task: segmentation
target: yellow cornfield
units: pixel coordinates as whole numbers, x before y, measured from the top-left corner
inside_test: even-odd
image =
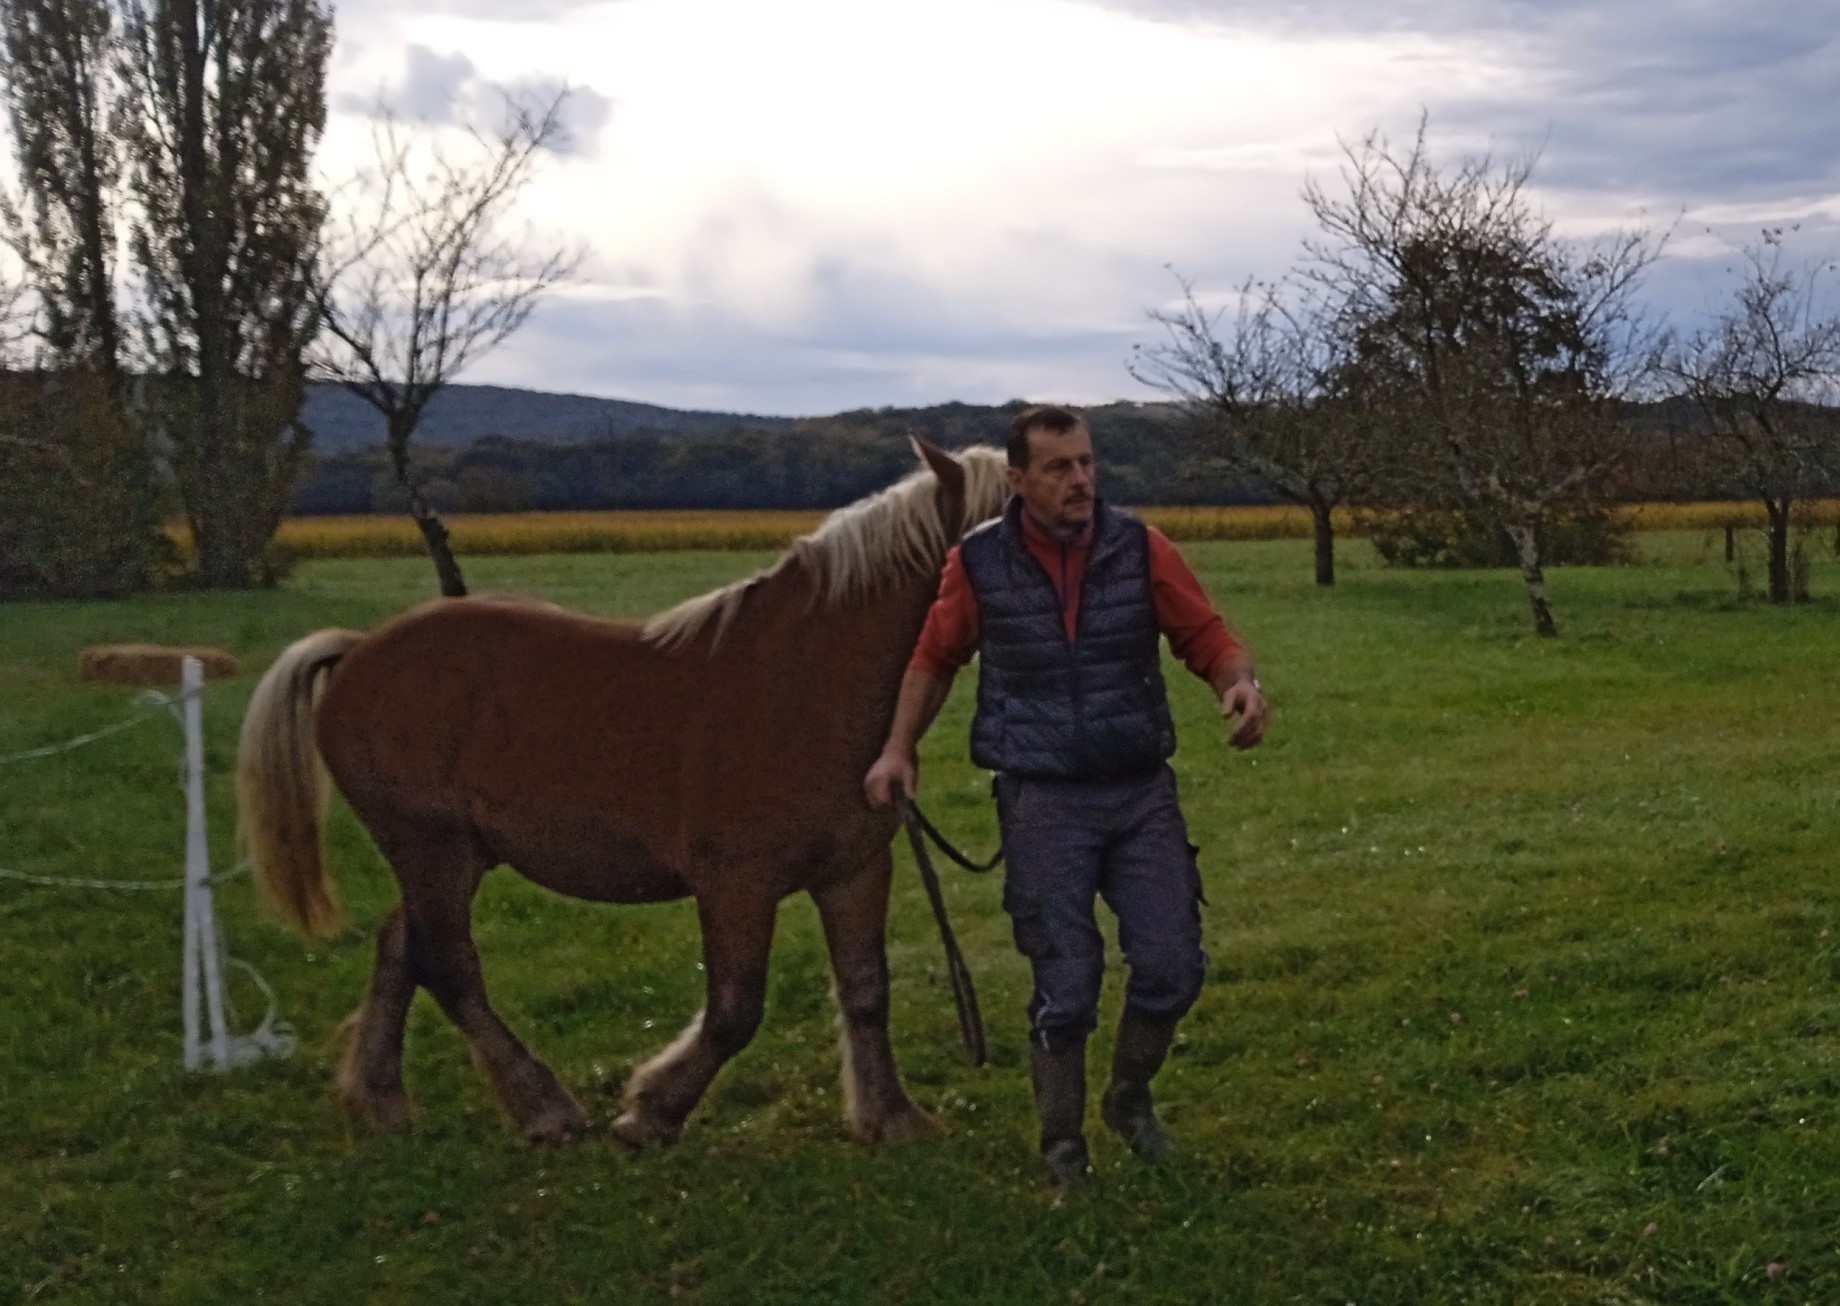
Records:
[[[742,511],[662,510],[485,514],[456,514],[444,519],[461,556],[696,550],[772,550],[815,528],[827,514],[819,511]],[[303,559],[421,556],[425,551],[420,534],[407,516],[332,516],[290,519],[282,525],[277,541],[285,551]],[[1140,514],[1174,539],[1185,541],[1308,538],[1313,530],[1308,509],[1287,505],[1232,507],[1149,507]],[[1762,505],[1750,502],[1642,503],[1620,509],[1638,531],[1761,528],[1765,523]],[[1833,527],[1840,518],[1840,501],[1826,500],[1800,506],[1797,519],[1813,526]],[[1339,535],[1359,535],[1359,524],[1349,512],[1338,510],[1334,519]],[[182,527],[174,535],[184,543]]]
[[[823,511],[658,511],[455,514],[444,518],[458,554],[471,556],[604,552],[655,552],[696,549],[719,550],[778,549],[820,524],[826,515]],[[360,516],[292,518],[282,525],[278,540],[285,550],[301,559],[418,556],[426,551],[420,534],[408,516]],[[1147,508],[1141,514],[1176,540],[1274,539],[1307,537],[1312,530],[1308,510],[1288,506]],[[1338,530],[1353,529],[1351,518],[1337,513]]]
[[[1733,502],[1651,503],[1629,505],[1621,510],[1639,531],[1664,530],[1711,530],[1728,526],[1762,529],[1768,524],[1761,501]],[[1796,505],[1791,515],[1794,524],[1814,527],[1832,527],[1840,522],[1840,500],[1815,500]]]
[[[566,553],[776,549],[817,526],[826,514],[820,511],[597,511],[451,515],[444,518],[457,553],[471,556]],[[338,558],[418,556],[426,552],[420,532],[407,516],[328,516],[284,521],[277,540],[289,552],[304,558]]]
[[[1310,537],[1313,532],[1312,516],[1307,508],[1294,505],[1262,505],[1225,507],[1151,507],[1138,510],[1139,515],[1175,540],[1184,541],[1284,539]],[[1342,508],[1333,513],[1333,523],[1338,534],[1356,534],[1358,526],[1352,514]]]

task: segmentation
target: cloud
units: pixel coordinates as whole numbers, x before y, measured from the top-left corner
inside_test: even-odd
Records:
[[[392,99],[404,115],[432,123],[452,122],[464,101],[471,100],[478,69],[464,54],[441,55],[422,45],[410,45],[407,54],[407,70],[403,83]]]
[[[534,114],[544,113],[558,95],[566,94],[561,111],[561,129],[548,143],[549,151],[558,156],[590,159],[597,158],[601,133],[611,120],[614,101],[587,86],[567,86],[545,76],[520,80],[502,88],[493,88],[501,98],[490,106],[492,116],[501,116],[507,103]]]
[[[560,22],[577,13],[606,5],[613,0],[475,0],[367,0],[366,8],[372,11],[418,17],[430,16],[545,25]]]
[[[1563,230],[1579,235],[1637,221],[1675,232],[1667,256],[1650,274],[1646,295],[1658,308],[1689,320],[1728,294],[1731,252],[1765,226],[1800,224],[1796,245],[1817,258],[1840,241],[1840,60],[1840,39],[1831,0],[1774,0],[1746,5],[1647,0],[1403,0],[1376,6],[1364,0],[1085,0],[1104,8],[1187,28],[1372,39],[1442,34],[1489,53],[1509,75],[1455,85],[1447,78],[1426,78],[1421,92],[1369,121],[1334,124],[1345,140],[1379,126],[1398,139],[1408,136],[1420,111],[1429,111],[1433,154],[1445,158],[1488,150],[1500,156],[1539,150],[1534,192]],[[1287,150],[1272,140],[1160,154],[1152,163],[1234,171],[1283,167]]]
[[[1784,23],[1781,6],[1720,9],[1722,20],[1671,18],[1654,5],[1585,16],[1549,30],[1529,52],[1533,80],[1524,103],[1505,102],[1477,116],[1497,128],[1543,120],[1550,125],[1547,184],[1642,193],[1690,205],[1737,193],[1779,195],[1840,188],[1840,141],[1830,127],[1840,115],[1840,40],[1809,14],[1804,27]]]
[[[679,406],[800,416],[884,405],[925,405],[949,399],[993,403],[1019,397],[1097,403],[1133,388],[1123,366],[1142,314],[1132,302],[1113,318],[1047,319],[985,311],[948,289],[888,267],[859,265],[840,256],[821,262],[797,324],[771,329],[733,313],[731,304],[706,297],[623,291],[606,296],[587,286],[545,302],[517,336],[466,379],[526,385],[533,370],[541,370],[544,388],[636,397]]]
[[[1648,291],[1656,304],[1690,314],[1723,295],[1731,247],[1761,226],[1800,221],[1811,254],[1840,230],[1840,39],[1829,0],[1239,0],[742,0],[536,0],[519,9],[493,0],[381,0],[365,7],[365,46],[351,45],[347,77],[379,79],[441,121],[491,121],[499,86],[523,96],[570,80],[568,165],[548,169],[527,200],[533,224],[592,243],[605,278],[552,301],[476,378],[732,408],[802,413],[873,403],[1137,394],[1121,365],[1132,341],[1149,338],[1142,312],[1171,294],[1170,264],[1209,296],[1294,263],[1309,221],[1297,193],[1307,173],[1333,183],[1339,144],[1377,127],[1404,139],[1428,110],[1435,156],[1542,149],[1535,193],[1563,231],[1582,236],[1642,218],[1678,232]]]
[[[483,124],[493,128],[513,111],[542,114],[558,95],[567,94],[562,109],[562,130],[549,142],[550,152],[562,157],[595,158],[600,136],[612,117],[613,100],[586,85],[568,86],[549,76],[532,76],[501,83],[485,78],[473,60],[464,53],[440,53],[425,44],[411,43],[405,51],[402,80],[369,97],[349,91],[336,99],[337,109],[371,117],[386,112],[402,119],[430,126]]]
[[[1086,0],[1102,8],[1172,24],[1302,37],[1375,39],[1415,34],[1459,39],[1497,52],[1521,74],[1480,91],[1427,81],[1419,95],[1441,137],[1493,140],[1512,147],[1546,144],[1539,178],[1545,186],[1647,196],[1664,205],[1698,203],[1739,190],[1794,193],[1840,190],[1840,54],[1832,0],[1783,0],[1746,4],[1661,0],[1435,0],[1288,0]],[[1359,135],[1371,124],[1339,124],[1343,134]]]
[[[441,54],[426,45],[411,43],[404,52],[404,70],[400,81],[367,93],[349,89],[335,98],[335,109],[372,117],[387,112],[402,118],[434,125],[443,125],[465,120],[485,88],[475,63],[463,53]]]
[[[1098,7],[1144,19],[1187,25],[1204,25],[1287,34],[1321,35],[1326,32],[1410,32],[1472,30],[1499,10],[1514,6],[1503,0],[1387,0],[1382,4],[1364,0],[1292,0],[1278,5],[1266,0],[1087,0]]]

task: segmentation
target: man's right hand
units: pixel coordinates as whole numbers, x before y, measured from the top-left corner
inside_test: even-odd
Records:
[[[917,765],[913,757],[886,751],[875,762],[865,776],[864,789],[869,804],[876,810],[886,810],[893,805],[896,785],[911,798],[917,790]]]

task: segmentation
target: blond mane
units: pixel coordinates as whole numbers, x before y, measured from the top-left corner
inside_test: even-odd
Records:
[[[649,619],[642,630],[645,641],[666,649],[680,649],[702,633],[713,629],[712,646],[720,640],[750,591],[796,562],[816,580],[816,606],[833,606],[873,594],[894,580],[938,567],[955,539],[940,520],[935,501],[936,476],[924,467],[891,486],[830,514],[814,532],[796,539],[772,567],[685,602]],[[953,455],[965,472],[965,528],[999,515],[1008,494],[1003,451],[989,446],[974,446]]]

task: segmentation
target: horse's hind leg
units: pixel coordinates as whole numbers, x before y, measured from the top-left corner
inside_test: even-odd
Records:
[[[932,1120],[907,1097],[894,1061],[888,1032],[889,988],[885,941],[885,925],[893,864],[891,852],[885,848],[850,877],[813,891],[831,955],[836,993],[842,1016],[843,1097],[846,1122],[853,1136],[862,1142],[899,1141],[923,1135],[933,1130]]]
[[[550,1068],[524,1046],[489,1005],[478,955],[470,935],[469,903],[443,904],[429,928],[415,931],[421,980],[467,1039],[475,1061],[487,1076],[502,1103],[527,1138],[539,1142],[564,1143],[584,1131],[587,1117]]]
[[[774,899],[753,896],[717,900],[698,898],[706,976],[706,1006],[672,1044],[634,1071],[624,1093],[624,1111],[612,1126],[616,1136],[633,1147],[675,1141],[687,1117],[722,1066],[751,1041],[763,1014],[768,960],[777,910]]]
[[[411,1111],[402,1076],[402,1055],[405,1023],[416,985],[408,953],[404,911],[400,903],[387,917],[379,933],[375,968],[364,1002],[342,1026],[349,1042],[337,1077],[341,1100],[348,1113],[374,1128],[391,1132],[408,1125]]]
[[[380,832],[372,827],[402,886],[405,952],[414,981],[426,988],[467,1039],[473,1056],[516,1124],[533,1141],[562,1142],[583,1132],[586,1115],[550,1069],[520,1042],[489,1004],[478,955],[471,936],[471,902],[487,866],[467,833],[443,828]]]

